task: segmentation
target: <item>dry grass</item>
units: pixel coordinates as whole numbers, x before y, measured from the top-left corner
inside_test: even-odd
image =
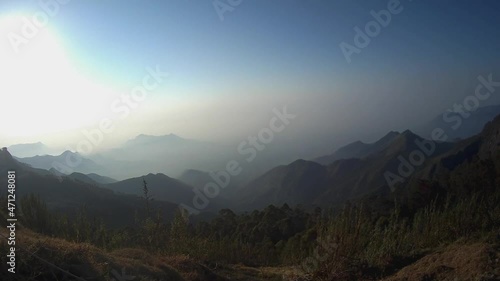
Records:
[[[111,280],[116,279],[111,271],[116,270],[120,275],[123,271],[130,276],[134,276],[134,280],[191,281],[221,281],[238,280],[242,281],[273,280],[295,280],[281,277],[291,275],[297,271],[291,268],[263,268],[259,269],[242,266],[235,266],[217,265],[211,268],[186,255],[169,256],[153,255],[142,249],[130,248],[119,249],[108,252],[86,243],[76,243],[57,238],[50,238],[25,229],[17,231],[17,242],[19,246],[69,272],[86,280]],[[11,275],[6,274],[5,257],[1,257],[0,280],[4,281],[11,280],[21,280],[25,281],[36,280],[48,280],[52,281],[63,280],[73,280],[73,278],[67,279],[64,273],[48,265],[18,248],[17,261],[18,261],[16,279]],[[0,239],[0,251],[3,253],[7,251],[7,244],[5,239]],[[1,234],[6,235],[6,231],[2,230]]]
[[[109,253],[86,243],[74,243],[60,239],[43,236],[27,230],[17,230],[17,243],[21,247],[75,275],[88,280],[112,280],[113,276],[112,271],[115,270],[120,274],[124,272],[128,275],[137,277],[133,280],[158,280],[185,281],[208,280],[212,281],[223,280],[202,265],[186,257],[166,257],[152,255],[141,249],[120,249]],[[20,280],[67,280],[64,273],[48,265],[18,248],[17,257],[18,264],[16,278]],[[0,280],[8,280],[13,277],[6,274],[6,257],[2,256],[1,261],[2,265],[0,276]],[[3,238],[0,242],[0,249],[2,253],[7,252],[7,243]],[[5,230],[1,233],[6,235]]]
[[[226,280],[237,281],[292,281],[299,280],[297,276],[303,276],[303,273],[295,267],[263,267],[257,268],[245,266],[240,264],[241,265],[222,266],[215,271],[220,275],[228,279]]]
[[[499,280],[500,276],[500,249],[496,248],[491,245],[484,243],[477,243],[468,245],[453,244],[444,249],[428,255],[420,259],[414,263],[404,268],[394,275],[383,281],[420,281],[425,280],[429,281],[438,280],[448,281],[483,280]]]

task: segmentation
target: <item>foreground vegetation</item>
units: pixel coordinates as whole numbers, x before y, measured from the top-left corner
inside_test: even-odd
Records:
[[[31,195],[21,200],[21,223],[29,234],[22,245],[35,248],[38,255],[72,272],[83,272],[89,277],[107,279],[111,277],[110,268],[120,268],[120,253],[124,254],[143,271],[151,276],[161,276],[161,280],[235,280],[231,275],[236,270],[229,265],[240,264],[236,271],[245,272],[244,268],[289,266],[288,270],[267,274],[269,278],[296,280],[345,280],[380,279],[391,275],[425,255],[452,244],[466,244],[481,242],[490,245],[500,245],[500,196],[499,192],[484,194],[476,192],[468,196],[457,198],[449,196],[445,199],[437,198],[432,203],[410,215],[402,215],[401,207],[394,208],[390,215],[383,216],[363,206],[349,205],[336,212],[317,209],[311,212],[285,205],[281,207],[270,206],[261,211],[238,215],[227,209],[221,211],[213,221],[190,224],[185,213],[179,211],[172,223],[163,223],[159,213],[148,209],[138,210],[134,225],[124,229],[109,229],[97,218],[88,218],[83,207],[75,218],[68,218],[48,211],[47,207],[38,197]],[[61,276],[55,268],[49,268],[33,257],[27,256],[20,273],[36,280],[54,280],[52,275]],[[54,242],[51,249],[44,248],[42,240]],[[189,273],[180,273],[170,265],[176,265]],[[0,251],[7,252],[7,244],[2,242]],[[75,264],[92,267],[85,270],[78,269]],[[34,233],[46,239],[33,240]],[[483,274],[494,276],[493,269],[500,267],[495,265],[490,272]],[[127,268],[133,268],[126,261]]]

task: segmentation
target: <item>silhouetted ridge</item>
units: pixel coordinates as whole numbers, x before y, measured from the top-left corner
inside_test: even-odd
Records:
[[[3,147],[0,152],[0,160],[2,161],[6,161],[13,160],[12,155],[11,155],[6,147]]]
[[[132,194],[142,196],[143,192],[142,188],[144,179],[146,181],[151,195],[157,200],[162,200],[177,203],[188,203],[193,197],[192,187],[185,184],[164,174],[160,173],[155,174],[151,173],[146,175],[104,185],[105,187],[117,192]]]
[[[391,131],[383,137],[375,142],[371,143],[365,143],[361,141],[356,141],[340,148],[333,153],[333,154],[314,159],[314,161],[321,164],[326,165],[332,164],[334,162],[341,159],[357,158],[361,159],[369,156],[373,154],[381,151],[389,146],[396,139],[402,135],[396,131]]]
[[[314,162],[301,159],[298,159],[291,163],[290,166],[295,167],[315,166],[322,166],[317,163]]]
[[[400,135],[400,133],[395,131],[391,131],[388,133],[378,141],[376,142],[384,142],[391,141],[396,137]]]
[[[376,142],[369,144],[365,144],[359,141],[342,148],[331,156],[344,157],[336,160],[332,163],[325,166],[317,163],[303,160],[297,160],[288,165],[275,168],[247,185],[241,193],[242,204],[252,208],[273,204],[279,205],[283,203],[326,206],[334,204],[342,204],[349,200],[357,200],[369,195],[375,194],[380,197],[390,192],[385,175],[386,171],[397,172],[400,165],[401,158],[407,158],[413,152],[421,149],[424,139],[409,130],[402,132],[390,132]],[[432,156],[437,156],[448,151],[453,145],[449,143],[435,143]],[[353,147],[359,147],[359,150],[348,150]],[[420,169],[419,165],[416,169]]]
[[[5,170],[12,169],[18,166],[18,163],[13,158],[6,147],[5,147],[0,150],[0,171]]]
[[[411,131],[410,130],[406,130],[400,134],[395,138],[394,143],[397,144],[402,145],[404,146],[399,146],[399,149],[406,149],[415,145],[415,141],[418,140],[423,140],[423,138],[422,138]]]

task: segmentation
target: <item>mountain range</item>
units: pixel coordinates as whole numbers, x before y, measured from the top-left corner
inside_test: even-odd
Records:
[[[95,173],[115,179],[122,180],[151,173],[163,173],[176,178],[184,176],[184,172],[189,170],[208,171],[215,171],[223,169],[228,161],[241,158],[234,147],[217,144],[209,142],[184,138],[174,134],[161,135],[157,136],[141,134],[113,149],[103,150],[98,153],[84,156],[68,151],[61,154],[54,154],[54,150],[42,143],[12,145],[8,149],[19,161],[29,164],[34,167],[48,170],[54,167],[54,163],[58,163],[56,169],[61,173],[68,175],[74,172],[85,174]],[[473,112],[468,113],[467,118],[462,118],[460,113],[447,112],[415,127],[414,132],[422,137],[428,138],[433,129],[438,128],[445,130],[449,141],[455,141],[469,137],[479,133],[483,125],[500,113],[500,105],[479,108]],[[271,148],[259,153],[251,165],[247,165],[237,179],[237,185],[246,184],[276,166],[290,163],[299,157],[294,154],[286,144],[276,144]],[[332,153],[310,160],[323,165],[329,165],[340,159],[356,158],[360,159],[387,148],[400,133],[392,131],[373,143],[356,141],[339,148]],[[81,157],[81,163],[73,166],[68,164],[68,158],[71,165],[77,157]]]
[[[224,166],[225,162],[229,157],[227,152],[232,151],[226,147],[219,145],[213,143],[183,138],[174,134],[170,134],[161,136],[156,136],[141,134],[118,147],[110,150],[104,151],[96,155],[91,155],[90,158],[100,165],[107,167],[112,167],[107,175],[113,178],[120,179],[126,179],[132,176],[141,175],[152,173],[167,173],[174,176],[180,176],[186,169],[217,169]],[[134,171],[134,175],[130,175],[130,171]]]
[[[310,161],[300,159],[286,165],[277,166],[245,183],[234,181],[217,197],[212,200],[210,210],[226,207],[242,210],[260,209],[272,204],[276,205],[337,206],[349,201],[364,200],[368,198],[384,198],[388,200],[396,195],[415,201],[422,200],[422,190],[446,190],[453,185],[457,192],[465,192],[482,181],[484,186],[491,186],[492,176],[479,174],[473,183],[469,180],[468,170],[491,171],[491,163],[495,163],[498,153],[500,118],[496,117],[493,121],[487,123],[479,134],[455,142],[430,141],[408,130],[401,132],[389,132],[373,143],[357,141],[340,148],[333,153]],[[0,156],[0,172],[9,168],[19,170],[19,178],[23,180],[22,194],[33,192],[41,194],[53,209],[66,210],[78,205],[92,205],[95,211],[104,209],[89,201],[94,200],[112,205],[111,200],[121,202],[117,208],[126,208],[141,204],[143,181],[146,181],[150,194],[158,204],[165,204],[171,212],[176,205],[191,202],[196,190],[201,191],[206,184],[213,181],[210,173],[195,169],[186,169],[177,180],[162,173],[145,173],[141,176],[119,180],[109,177],[109,167],[69,151],[56,156],[47,155],[21,158],[14,157],[5,148]],[[160,137],[141,135],[124,145],[138,157],[147,155],[169,143],[169,151],[172,147],[193,149],[193,142],[174,135]],[[78,158],[80,163],[68,170],[54,168],[54,162],[66,165]],[[210,145],[194,142],[195,146],[209,149]],[[159,153],[156,160],[159,164],[163,159]],[[179,162],[180,154],[171,160]],[[144,163],[138,160],[135,166]]]
[[[389,146],[394,139],[399,136],[398,132],[391,131],[386,135],[377,141],[373,143],[366,143],[359,141],[354,142],[340,148],[333,153],[329,155],[317,158],[311,161],[313,161],[323,165],[328,165],[340,159],[358,158],[362,158],[374,153],[382,150]]]
[[[86,174],[75,172],[67,176],[68,177],[76,181],[80,181],[86,183],[94,185],[104,185],[114,183],[118,181],[109,177],[99,175],[94,173]],[[61,176],[61,174],[55,174]]]
[[[126,180],[116,182],[107,184],[104,187],[119,193],[134,194],[140,196],[144,196],[143,185],[144,185],[143,181],[146,181],[150,196],[155,200],[159,200],[171,202],[178,204],[183,203],[190,202],[195,194],[192,191],[193,188],[177,180],[160,173],[156,174],[150,174],[140,177],[131,178]]]
[[[47,170],[54,169],[63,174],[70,174],[76,172],[87,174],[94,173],[102,173],[106,174],[107,170],[106,168],[96,163],[92,160],[88,159],[77,153],[69,151],[66,151],[61,154],[56,156],[50,155],[46,155],[21,158],[16,158],[19,162],[25,163],[35,168],[43,169]]]
[[[408,130],[401,133],[391,132],[372,144],[357,142],[340,149],[336,153],[320,159],[326,159],[330,160],[339,157],[333,163],[322,165],[313,161],[298,160],[290,164],[274,168],[241,189],[239,201],[244,209],[260,208],[271,204],[280,205],[284,203],[325,206],[338,205],[350,200],[357,200],[375,193],[384,194],[391,194],[391,187],[387,179],[388,172],[397,173],[401,164],[418,150],[425,156],[424,150],[428,147],[430,142]],[[417,166],[415,170],[423,169],[432,158],[438,157],[454,148],[455,144],[443,142],[433,142],[432,153],[422,159],[422,163]]]
[[[331,206],[340,205],[348,201],[357,201],[369,198],[384,198],[390,201],[396,194],[416,204],[418,197],[430,190],[434,192],[453,189],[453,192],[465,192],[481,182],[484,187],[493,186],[496,172],[491,170],[498,158],[498,145],[500,145],[500,116],[487,124],[480,134],[455,143],[427,140],[408,130],[401,133],[391,132],[373,144],[357,142],[340,149],[335,153],[319,160],[334,160],[330,164],[322,165],[313,161],[299,160],[287,165],[277,167],[259,177],[240,190],[239,200],[241,209],[248,210],[273,204],[280,205],[287,203],[309,206]],[[492,176],[485,176],[480,172],[475,178],[470,171],[489,171]]]
[[[142,214],[144,207],[144,199],[133,195],[117,194],[110,190],[83,181],[77,180],[74,176],[69,176],[59,177],[46,170],[34,168],[18,161],[5,148],[0,151],[0,181],[7,182],[7,171],[15,171],[18,188],[16,190],[16,197],[21,198],[26,195],[33,193],[38,195],[41,199],[45,201],[50,209],[54,211],[59,212],[71,217],[76,215],[79,209],[85,208],[89,216],[102,218],[105,223],[112,227],[123,227],[131,224],[136,213]],[[178,208],[177,204],[156,200],[151,203],[154,208],[162,210],[163,217],[167,220],[172,219],[174,214]],[[0,195],[5,195],[6,190],[3,190]]]
[[[40,142],[36,142],[38,143],[15,144],[8,147],[9,152],[16,156],[17,157],[30,157],[38,155],[45,155],[53,153],[55,151],[44,144]]]

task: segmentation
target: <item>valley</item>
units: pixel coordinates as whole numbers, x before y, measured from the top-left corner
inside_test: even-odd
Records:
[[[444,257],[471,247],[478,249],[478,264],[492,276],[498,276],[497,259],[484,265],[482,255],[497,255],[498,237],[495,233],[500,225],[500,210],[495,203],[498,198],[500,116],[487,123],[481,133],[458,142],[430,142],[407,130],[401,133],[391,132],[373,144],[355,143],[339,149],[332,163],[324,165],[312,161],[302,160],[274,168],[243,186],[233,185],[219,197],[207,192],[211,182],[230,178],[218,173],[189,170],[178,180],[159,173],[119,181],[102,175],[77,173],[59,174],[21,162],[38,163],[28,158],[14,158],[6,148],[0,152],[0,173],[6,175],[9,170],[16,170],[21,210],[21,228],[18,239],[30,241],[30,245],[54,243],[52,247],[77,251],[85,247],[90,260],[86,261],[77,256],[69,263],[57,263],[75,274],[106,281],[107,265],[120,262],[134,274],[159,275],[166,280],[245,280],[327,280],[331,277],[364,280],[406,280],[404,276],[414,276],[412,267],[424,267],[427,276],[457,276],[459,267],[442,272],[435,267],[425,267],[425,260]],[[388,171],[401,171],[401,164],[416,150],[426,154],[421,163],[405,170],[407,174],[393,187],[386,177]],[[40,245],[39,253],[45,255],[43,260],[24,252],[19,259],[35,259],[21,268],[35,264],[57,275],[61,275],[40,262],[47,259],[53,261],[68,260],[55,250],[47,251]],[[201,206],[195,213],[184,207],[191,200],[210,203],[209,207]],[[76,265],[81,263],[95,272],[80,271]],[[170,274],[163,268],[171,268]]]
[[[500,281],[500,40],[500,1],[364,0],[296,1],[234,0],[190,1],[134,1],[0,0],[0,7],[0,132],[0,281]]]

